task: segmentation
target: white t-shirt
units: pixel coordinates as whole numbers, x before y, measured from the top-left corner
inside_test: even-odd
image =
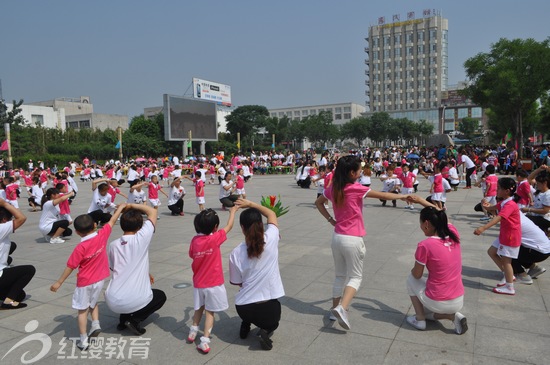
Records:
[[[201,179],[205,184],[207,181],[207,176],[208,170],[207,170],[203,168],[201,169],[196,170],[201,172]]]
[[[31,189],[31,194],[35,203],[36,204],[40,205],[44,193],[43,192],[42,188],[38,185],[33,185]]]
[[[95,212],[93,211],[101,210],[105,213],[109,211],[109,208],[114,208],[117,206],[112,203],[112,197],[108,192],[104,195],[99,194],[99,188],[96,188],[93,192],[92,200],[87,213]]]
[[[170,175],[175,179],[181,177],[182,173],[182,170],[180,169],[176,169],[172,171]]]
[[[217,171],[218,176],[222,177],[223,179],[225,176],[226,172],[225,168],[224,168],[220,166]]]
[[[59,205],[53,205],[53,200],[49,200],[44,204],[42,208],[42,212],[39,223],[39,230],[43,235],[47,235],[51,231],[53,223],[57,221],[61,220],[59,213],[60,213]]]
[[[541,209],[545,206],[550,206],[550,189],[545,192],[541,192],[538,194],[534,195],[534,204],[533,204],[535,209]],[[534,215],[539,216],[543,216],[545,220],[550,220],[550,212],[546,214],[541,214],[531,213]]]
[[[466,169],[469,169],[475,167],[475,165],[471,159],[466,155],[463,154],[461,157],[461,162],[465,164]]]
[[[242,166],[243,172],[244,177],[247,177],[252,175],[249,167],[250,166],[244,165]]]
[[[452,184],[457,184],[460,182],[456,167],[451,167],[448,172],[449,173],[449,177]]]
[[[133,181],[139,179],[139,175],[137,171],[131,168],[128,171],[127,175],[128,181]]]
[[[176,156],[174,156],[172,160],[173,165],[175,166],[179,165],[179,158]]]
[[[9,252],[11,245],[10,235],[13,231],[13,221],[8,221],[8,222],[0,224],[0,278],[2,275],[4,267],[5,269],[8,265],[7,260],[8,260]]]
[[[521,243],[524,247],[535,250],[541,253],[545,254],[550,253],[550,241],[543,231],[534,223],[521,212],[520,211],[521,225]]]
[[[230,282],[234,284],[243,284],[235,297],[235,305],[242,305],[279,298],[285,295],[279,269],[278,256],[279,229],[274,224],[269,224],[267,229],[264,234],[265,245],[264,250],[259,258],[248,258],[246,242],[242,242],[231,252],[229,264]]]
[[[146,220],[140,230],[134,235],[125,235],[109,244],[108,249],[108,255],[110,267],[112,271],[112,278],[106,290],[105,295],[106,303],[111,310],[116,313],[132,313],[144,307],[151,302],[153,295],[151,288],[149,273],[149,261],[148,250],[155,228],[150,220]]]
[[[129,193],[127,202],[133,204],[141,204],[147,200],[145,191],[143,190],[139,191],[135,189]]]
[[[180,187],[179,188],[175,186],[172,187],[169,196],[168,205],[171,205],[176,204],[177,201],[184,195],[185,195],[185,191],[184,187],[180,185]]]
[[[222,180],[222,182],[220,186],[219,199],[221,199],[227,197],[231,195],[231,188],[226,190],[226,189],[223,188],[229,185],[233,186],[234,184],[234,182],[233,181],[227,182],[226,180]]]

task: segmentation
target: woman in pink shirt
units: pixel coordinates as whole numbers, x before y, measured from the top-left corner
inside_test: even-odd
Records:
[[[427,238],[418,243],[415,255],[415,263],[407,280],[407,288],[416,314],[407,317],[407,323],[419,330],[426,330],[426,320],[436,320],[447,319],[454,322],[455,333],[460,335],[466,332],[468,328],[466,317],[458,312],[463,306],[464,289],[461,274],[462,268],[461,249],[458,232],[454,226],[448,222],[445,212],[437,209],[434,205],[419,197],[414,196],[413,201],[426,206],[420,213],[420,227]],[[424,268],[428,269],[428,278],[423,278]]]
[[[361,161],[359,157],[352,155],[348,155],[339,159],[330,184],[325,186],[324,194],[316,200],[316,205],[319,211],[328,222],[334,226],[334,233],[331,245],[335,268],[335,277],[332,296],[333,300],[330,320],[337,320],[342,327],[349,330],[350,326],[347,313],[350,303],[360,286],[362,279],[363,262],[366,250],[363,239],[365,232],[362,208],[364,197],[386,200],[403,199],[408,197],[405,195],[375,191],[356,182],[361,174]],[[329,199],[332,203],[335,219],[330,215],[325,206]]]

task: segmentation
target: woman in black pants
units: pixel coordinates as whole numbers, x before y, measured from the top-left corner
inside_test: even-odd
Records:
[[[24,288],[32,279],[36,271],[33,265],[25,265],[9,267],[12,261],[11,255],[14,251],[16,247],[15,243],[10,241],[10,234],[20,227],[26,221],[26,217],[17,209],[0,198],[0,298],[1,302],[0,309],[17,309],[26,307],[28,304],[22,303],[26,295]]]
[[[250,208],[243,211],[240,216],[240,224],[246,240],[238,246],[231,252],[229,268],[231,284],[240,286],[240,290],[235,296],[236,310],[242,320],[239,336],[243,339],[247,337],[253,323],[260,329],[258,336],[261,348],[265,350],[271,350],[273,346],[272,334],[278,328],[281,315],[281,305],[278,299],[285,295],[279,269],[278,256],[279,232],[276,215],[272,210],[247,200],[240,199],[235,203],[242,208]],[[262,219],[262,215],[267,218],[267,228],[264,232],[264,225]]]

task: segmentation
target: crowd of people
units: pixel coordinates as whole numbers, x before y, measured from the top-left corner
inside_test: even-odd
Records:
[[[81,165],[72,162],[59,170],[29,164],[27,170],[10,171],[0,184],[0,243],[0,296],[2,309],[26,308],[24,288],[34,277],[35,268],[29,265],[11,266],[12,255],[17,246],[9,236],[27,221],[18,204],[22,189],[26,187],[29,207],[41,214],[37,231],[51,244],[60,244],[75,231],[81,240],[68,259],[66,268],[51,288],[55,293],[74,270],[79,272],[71,306],[78,311],[77,320],[80,336],[77,346],[84,351],[101,331],[97,304],[105,281],[112,276],[104,295],[107,307],[119,315],[118,331],[129,330],[138,336],[146,333],[141,323],[165,304],[166,296],[162,290],[152,288],[155,279],[149,274],[148,253],[163,199],[172,216],[183,216],[185,191],[182,179],[193,181],[198,212],[194,219],[196,235],[190,242],[189,255],[192,260],[195,311],[187,340],[193,344],[199,338],[198,350],[208,354],[215,313],[228,309],[220,248],[234,224],[235,214],[241,208],[240,223],[245,240],[231,252],[229,264],[230,283],[240,287],[234,304],[241,319],[240,338],[247,338],[253,324],[259,328],[258,339],[264,351],[273,348],[272,335],[279,325],[284,289],[278,266],[279,226],[274,211],[246,199],[245,185],[254,175],[263,173],[262,166],[285,166],[293,172],[298,186],[304,189],[317,188],[315,205],[319,212],[334,228],[331,245],[335,274],[329,318],[348,330],[352,327],[348,309],[362,282],[365,253],[364,198],[378,199],[384,207],[390,200],[394,209],[401,200],[407,210],[421,204],[419,226],[427,238],[418,243],[411,272],[406,285],[415,314],[406,319],[416,329],[425,330],[427,320],[451,320],[458,335],[468,330],[467,318],[460,311],[464,301],[460,233],[446,218],[446,196],[464,183],[463,189],[481,188],[479,210],[485,224],[474,231],[477,235],[499,223],[501,233],[487,252],[503,275],[493,290],[497,294],[515,295],[514,282],[529,284],[547,270],[538,264],[550,256],[549,230],[550,226],[550,169],[543,153],[538,154],[538,167],[528,174],[518,164],[516,149],[509,148],[505,157],[499,150],[440,146],[433,148],[373,148],[340,155],[326,151],[318,155],[312,149],[303,152],[234,154],[227,162],[221,154],[180,161],[176,156],[127,162],[112,161],[99,165],[85,157]],[[91,185],[93,195],[87,212],[72,219],[71,204],[79,192],[75,178],[79,172],[81,181]],[[220,229],[220,219],[214,209],[206,209],[205,184],[218,184],[221,209],[230,211],[227,224]],[[430,196],[425,199],[415,195],[422,176],[429,183]],[[113,226],[118,219],[123,235],[108,244]],[[371,188],[372,180],[378,178],[383,183],[380,192]],[[200,323],[204,314],[205,319],[203,335],[198,337]],[[496,177],[498,171],[517,177]],[[120,189],[126,182],[130,185],[127,194]],[[87,330],[88,315],[93,320]]]

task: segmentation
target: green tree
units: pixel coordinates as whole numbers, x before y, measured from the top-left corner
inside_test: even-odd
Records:
[[[465,139],[473,139],[476,134],[478,134],[479,124],[478,120],[468,117],[464,117],[459,123],[458,127],[458,131],[462,133],[464,135]]]
[[[266,118],[264,122],[265,128],[269,135],[269,141],[271,141],[271,136],[275,133],[275,138],[276,144],[280,144],[281,142],[285,142],[289,140],[290,134],[290,119],[286,116],[282,117],[284,118],[270,117]]]
[[[368,133],[369,121],[367,117],[357,117],[342,125],[341,130],[341,137],[346,138],[353,140],[359,148],[361,146],[363,141],[368,138]]]
[[[519,39],[510,40],[502,38],[496,43],[491,45],[491,50],[487,53],[480,53],[466,61],[464,65],[470,85],[465,89],[464,93],[475,102],[483,107],[491,109],[500,123],[506,122],[519,142],[520,154],[523,149],[524,117],[532,108],[535,101],[544,95],[550,88],[550,74],[548,70],[550,66],[550,39],[540,42],[530,38],[525,40]]]
[[[378,112],[371,115],[369,119],[368,128],[368,135],[371,140],[377,143],[384,141],[387,137],[388,133],[387,134],[388,128],[391,122],[391,119],[388,113],[384,112]]]
[[[548,92],[540,99],[541,105],[538,111],[536,131],[545,135],[550,134],[550,92]],[[548,140],[543,138],[543,142],[544,141]]]
[[[24,101],[20,98],[19,102],[13,100],[12,105],[13,105],[12,109],[8,111],[7,105],[4,101],[0,99],[0,124],[9,123],[13,127],[21,126],[25,124],[25,121],[22,115],[20,115],[22,109],[20,108]]]
[[[305,136],[308,140],[314,144],[321,144],[332,142],[340,137],[339,128],[333,124],[332,114],[331,112],[323,111],[316,115],[311,115],[306,117],[302,120]]]
[[[265,127],[265,121],[268,116],[269,118],[269,112],[265,106],[255,105],[247,105],[238,107],[226,117],[227,123],[227,129],[236,141],[237,133],[240,133],[241,141],[247,141],[251,140],[251,137],[257,133],[258,128]]]

